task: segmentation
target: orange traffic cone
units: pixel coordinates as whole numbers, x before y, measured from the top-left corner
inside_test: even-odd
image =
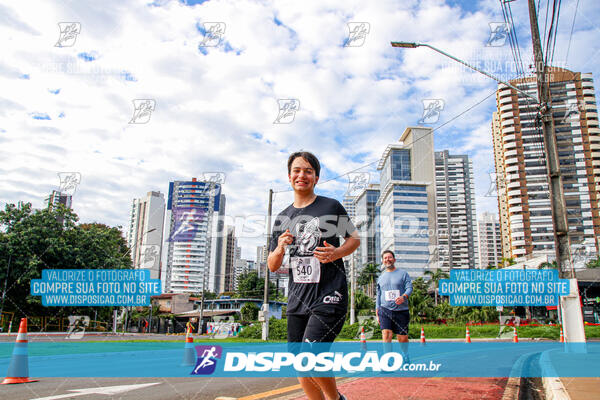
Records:
[[[421,330],[420,343],[425,344],[426,342],[425,335],[423,327],[421,327]]]
[[[364,326],[361,326],[360,340],[361,346],[361,351],[366,351],[367,349],[365,332],[364,331]]]
[[[186,340],[184,350],[184,356],[182,366],[192,366],[196,364],[196,355],[193,343],[193,338],[191,335],[191,327],[188,327],[186,334]]]
[[[13,353],[6,377],[1,384],[13,384],[22,383],[35,382],[38,380],[30,380],[28,377],[29,373],[28,364],[28,351],[27,328],[27,319],[22,317]]]
[[[465,343],[471,343],[470,331],[469,330],[468,325],[466,328],[466,332]]]
[[[517,331],[515,326],[513,326],[514,333],[513,340],[514,343],[518,343],[519,342],[518,337]]]
[[[564,336],[562,326],[560,329],[560,339],[559,339],[562,344],[564,341]]]

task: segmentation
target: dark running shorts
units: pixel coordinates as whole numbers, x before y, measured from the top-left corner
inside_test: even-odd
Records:
[[[333,314],[327,315],[314,313],[310,315],[287,315],[287,338],[288,342],[333,342],[342,329],[345,318],[345,314]]]
[[[409,322],[410,318],[408,310],[398,311],[393,311],[383,307],[381,307],[378,312],[380,326],[382,330],[386,329],[391,330],[395,334],[404,335],[408,335],[408,330]]]

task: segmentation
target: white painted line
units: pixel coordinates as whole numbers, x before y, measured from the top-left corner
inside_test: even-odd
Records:
[[[75,389],[69,390],[71,393],[60,395],[50,396],[41,398],[31,399],[32,400],[55,400],[69,398],[91,394],[98,394],[113,395],[156,385],[160,384],[160,382],[155,383],[138,384],[130,385],[124,385],[104,387],[100,387],[79,389]]]

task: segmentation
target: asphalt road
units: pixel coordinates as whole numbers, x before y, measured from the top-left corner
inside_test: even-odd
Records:
[[[140,399],[149,400],[214,400],[219,396],[238,398],[299,384],[296,378],[40,378],[40,382],[14,385],[6,385],[0,386],[0,399],[23,400],[43,399],[50,400],[67,399],[72,398],[84,400],[105,400],[109,399],[136,400]],[[117,387],[112,391],[102,388],[126,385],[152,384],[158,383],[152,386],[123,388],[121,393]],[[86,393],[70,391],[83,389],[92,389],[100,393]]]

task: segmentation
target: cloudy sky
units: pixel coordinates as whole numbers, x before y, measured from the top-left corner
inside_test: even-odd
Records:
[[[486,195],[490,188],[489,172],[493,170],[490,123],[495,104],[496,83],[428,49],[393,49],[389,41],[416,41],[429,43],[507,80],[518,76],[508,43],[490,42],[490,26],[503,21],[499,0],[468,1],[244,1],[46,1],[37,3],[0,1],[0,186],[0,206],[22,200],[41,208],[49,193],[60,186],[58,172],[79,172],[82,180],[72,200],[81,221],[126,226],[131,200],[155,189],[167,193],[169,181],[201,177],[204,172],[224,171],[228,216],[265,215],[269,188],[287,190],[286,158],[289,153],[302,148],[316,153],[324,164],[318,193],[341,199],[348,186],[347,172],[368,164],[361,171],[371,172],[371,182],[379,181],[373,162],[378,160],[388,143],[396,142],[406,127],[418,125],[423,115],[423,99],[442,99],[444,107],[437,121],[425,125],[436,129],[434,135],[435,149],[470,155],[474,163],[477,212],[497,212],[496,199]],[[600,4],[591,0],[580,0],[572,37],[571,30],[577,0],[564,0],[561,10],[553,64],[599,76],[600,54]],[[531,62],[531,42],[526,0],[512,1],[511,5],[525,71]],[[276,123],[281,99],[294,99],[299,108],[291,122],[287,116]],[[242,238],[243,256],[253,259],[261,238]],[[149,114],[134,114],[134,100],[151,100]],[[292,198],[290,192],[276,194],[274,211],[280,211]],[[541,31],[544,36],[546,4],[540,6]],[[365,35],[349,38],[357,25]],[[66,21],[75,31],[73,36],[66,35]]]

